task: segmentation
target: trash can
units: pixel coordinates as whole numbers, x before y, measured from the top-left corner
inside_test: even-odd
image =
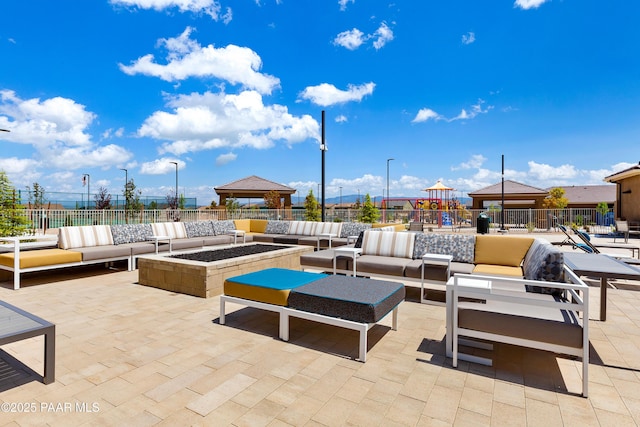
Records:
[[[477,221],[477,233],[480,234],[488,234],[489,232],[489,226],[490,218],[484,213],[482,213],[478,216]]]

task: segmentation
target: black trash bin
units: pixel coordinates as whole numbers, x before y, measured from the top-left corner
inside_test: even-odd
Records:
[[[480,234],[488,234],[489,232],[489,228],[490,218],[484,213],[482,213],[478,216],[477,221],[477,233]]]

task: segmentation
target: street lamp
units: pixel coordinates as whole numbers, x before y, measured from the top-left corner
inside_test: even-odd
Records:
[[[88,210],[89,205],[90,189],[90,174],[83,174],[83,180],[82,178],[83,184],[84,187],[85,183],[87,184],[87,204],[85,210]]]
[[[324,222],[325,220],[325,153],[328,149],[325,142],[325,112],[326,111],[322,110],[321,122],[322,124],[321,143],[320,147],[321,153],[321,184],[322,188],[321,205],[321,221]]]
[[[10,130],[4,129],[0,129],[0,131],[5,132],[10,132]]]
[[[178,162],[172,161],[168,163],[171,163],[175,165],[175,177],[176,183],[175,198],[176,210],[178,207]]]
[[[388,158],[387,161],[387,189],[385,209],[385,219],[386,217],[386,211],[388,210],[389,206],[389,181],[389,165],[390,161],[396,160],[393,158]]]
[[[344,187],[340,186],[339,188],[340,192],[340,196],[339,201],[340,207],[342,207],[342,188]]]
[[[128,170],[124,168],[122,168],[119,170],[125,171],[125,195],[124,193],[125,199],[125,210],[127,210],[128,206],[128,198],[126,192],[127,194],[128,178]]]

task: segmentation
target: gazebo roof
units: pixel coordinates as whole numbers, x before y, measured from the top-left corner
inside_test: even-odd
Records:
[[[220,193],[228,194],[232,193],[238,195],[249,193],[263,193],[271,191],[277,191],[282,194],[292,194],[296,192],[296,189],[253,175],[252,176],[246,177],[214,188],[217,194],[222,194]]]
[[[549,191],[510,180],[504,180],[504,190],[505,194],[509,194],[546,196]],[[502,182],[468,193],[470,197],[478,196],[499,195],[502,193]]]
[[[441,181],[437,181],[437,183],[430,187],[422,191],[442,190],[443,191],[450,190],[454,190],[453,188],[445,186]]]

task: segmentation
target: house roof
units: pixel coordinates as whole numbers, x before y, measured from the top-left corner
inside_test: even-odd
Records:
[[[236,192],[240,193],[245,192],[260,192],[277,191],[284,194],[292,194],[296,192],[296,190],[290,187],[253,175],[214,188],[217,194],[221,192],[225,193]]]
[[[524,184],[511,180],[504,180],[504,193],[507,194],[535,195],[539,196],[548,194],[547,190],[542,189]],[[468,193],[470,197],[492,195],[498,195],[502,194],[502,182]]]
[[[560,186],[556,188],[563,188],[565,192],[565,196],[571,204],[596,204],[601,202],[612,203],[616,201],[616,185],[588,185],[586,186]]]
[[[605,182],[615,183],[624,179],[639,175],[640,175],[640,162],[639,164],[613,174],[606,177],[604,179]]]

